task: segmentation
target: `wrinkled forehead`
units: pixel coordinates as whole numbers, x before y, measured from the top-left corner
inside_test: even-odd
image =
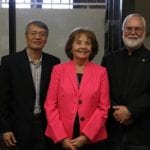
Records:
[[[124,25],[125,27],[128,26],[142,27],[144,28],[144,22],[142,18],[138,16],[132,16],[128,18],[127,19]]]
[[[86,33],[80,33],[75,36],[75,40],[77,40],[83,37],[87,39],[87,40],[91,40],[91,38],[90,34]]]
[[[46,30],[44,28],[40,26],[35,24],[31,24],[28,28],[28,30],[36,30],[34,29]]]

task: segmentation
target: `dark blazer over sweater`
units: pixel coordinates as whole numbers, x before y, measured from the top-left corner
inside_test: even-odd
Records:
[[[117,141],[124,140],[124,143],[128,145],[150,145],[149,139],[150,133],[150,77],[150,51],[148,50],[143,46],[142,47],[136,50],[130,55],[128,53],[127,49],[123,48],[121,51],[115,52],[104,57],[102,64],[107,68],[110,84],[111,104],[114,105],[124,105],[128,108],[132,115],[132,119],[133,121],[130,125],[124,126],[126,125],[122,125],[115,120],[114,120],[112,116],[112,112],[110,112],[110,114],[108,122],[108,130],[109,140]]]
[[[35,91],[30,65],[27,54],[26,53],[26,49],[22,51],[15,54],[2,57],[0,71],[0,132],[2,133],[6,132],[11,131],[15,134],[16,139],[20,142],[20,144],[24,145],[28,144],[30,139],[30,135],[32,134],[32,130],[34,110],[35,98]],[[43,106],[46,95],[49,82],[50,78],[50,74],[54,65],[60,63],[60,61],[57,57],[44,53],[42,53],[42,71],[41,75],[40,92],[40,104],[42,108],[43,128],[44,129],[46,125],[45,113],[44,112]]]

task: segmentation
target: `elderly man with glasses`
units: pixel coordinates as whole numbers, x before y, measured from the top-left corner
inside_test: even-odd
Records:
[[[124,47],[120,50],[104,56],[102,63],[107,69],[110,83],[110,87],[111,107],[108,121],[107,126],[109,139],[103,143],[104,149],[109,150],[150,150],[150,144],[149,140],[150,132],[149,126],[150,122],[150,51],[144,47],[143,43],[145,38],[146,32],[146,22],[143,16],[139,14],[130,14],[124,19],[122,27],[123,34],[122,36]]]
[[[53,142],[44,135],[45,130],[46,126],[46,119],[44,109],[43,107],[46,96],[48,85],[50,80],[50,76],[53,66],[60,63],[60,59],[52,55],[43,52],[46,43],[47,43],[49,31],[48,26],[44,22],[37,20],[31,20],[26,26],[25,32],[26,46],[23,50],[12,55],[3,56],[1,61],[0,74],[0,132],[5,143],[9,150],[54,150]]]

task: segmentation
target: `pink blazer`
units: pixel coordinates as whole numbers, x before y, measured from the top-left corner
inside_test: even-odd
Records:
[[[65,63],[54,66],[51,76],[51,80],[48,91],[46,101],[44,107],[45,107],[48,124],[46,130],[45,134],[55,142],[55,143],[67,137],[72,138],[73,132],[73,128],[75,117],[78,110],[80,125],[80,132],[88,137],[92,142],[96,142],[107,138],[107,134],[105,125],[108,114],[108,110],[110,105],[109,102],[109,89],[107,73],[105,68],[97,64],[90,62],[86,64],[80,85],[78,88],[78,83],[76,71],[74,63],[71,61]]]

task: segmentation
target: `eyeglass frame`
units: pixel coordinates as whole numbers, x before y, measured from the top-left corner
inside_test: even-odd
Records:
[[[47,33],[45,32],[38,32],[32,31],[27,33],[34,37],[38,36],[37,35],[42,38],[46,38],[47,37]]]
[[[128,27],[124,27],[122,30],[127,33],[131,33],[133,30],[134,28],[134,32],[139,33],[145,30],[144,29],[143,27],[134,27],[126,26]]]

